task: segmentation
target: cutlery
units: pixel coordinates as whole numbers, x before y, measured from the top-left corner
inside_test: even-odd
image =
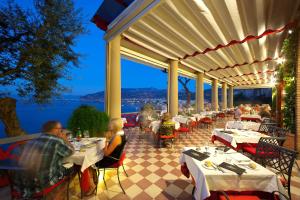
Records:
[[[220,171],[223,173],[225,173],[225,171],[218,165],[214,162],[213,161],[213,166],[214,166]]]

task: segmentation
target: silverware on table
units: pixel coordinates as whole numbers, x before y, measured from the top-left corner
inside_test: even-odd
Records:
[[[225,172],[219,165],[214,162],[213,161],[213,166],[217,168],[216,169],[222,172],[222,173],[226,173]]]

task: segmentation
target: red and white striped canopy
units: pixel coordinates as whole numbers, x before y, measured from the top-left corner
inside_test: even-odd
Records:
[[[289,32],[296,24],[296,19],[298,15],[300,0],[164,0],[160,1],[150,0],[135,1],[120,14],[108,27],[106,38],[114,32],[119,24],[132,13],[136,13],[126,25],[121,26],[122,42],[121,52],[123,56],[159,67],[166,68],[169,59],[177,59],[181,62],[180,73],[190,77],[195,77],[195,72],[204,72],[207,78],[212,77],[235,86],[247,86],[268,85],[272,80],[276,67],[283,41]]]

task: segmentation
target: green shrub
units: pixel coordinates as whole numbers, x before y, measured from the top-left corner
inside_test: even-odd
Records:
[[[102,137],[104,136],[104,132],[107,131],[109,120],[109,118],[107,114],[103,112],[98,111],[95,107],[86,105],[82,105],[76,109],[72,114],[69,120],[67,126],[74,134],[79,127],[81,131],[87,130],[89,131],[90,137]]]

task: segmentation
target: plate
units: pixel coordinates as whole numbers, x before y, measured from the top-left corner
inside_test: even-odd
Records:
[[[215,170],[215,168],[213,166],[209,167],[204,164],[206,163],[203,163],[202,166],[203,167],[206,169],[211,170]]]

